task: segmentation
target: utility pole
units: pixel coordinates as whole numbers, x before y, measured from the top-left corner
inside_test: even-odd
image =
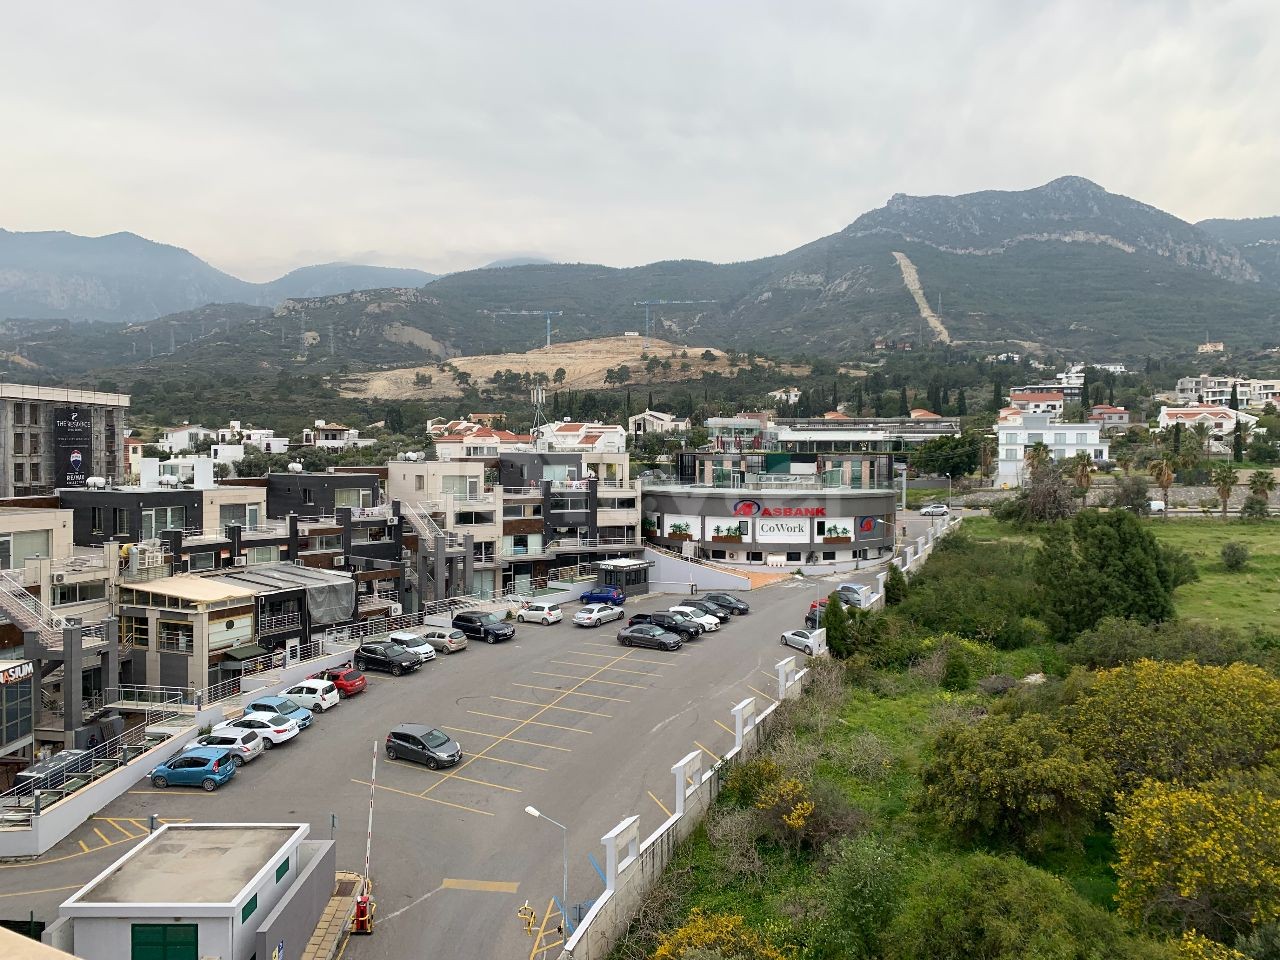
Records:
[[[666,306],[706,304],[713,304],[719,302],[715,300],[685,300],[651,299],[643,301],[636,301],[632,305],[645,307],[645,323],[644,346],[646,350],[653,333],[653,327],[651,310],[652,306]]]

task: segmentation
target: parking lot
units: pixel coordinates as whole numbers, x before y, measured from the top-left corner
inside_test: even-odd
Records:
[[[809,601],[832,588],[825,581],[797,580],[745,594],[753,610],[673,652],[623,647],[616,642],[617,623],[586,630],[570,623],[576,604],[565,605],[565,623],[519,626],[515,640],[443,655],[403,678],[370,672],[368,689],[321,716],[295,740],[259,756],[216,793],[193,788],[156,789],[145,779],[39,861],[0,865],[0,916],[56,917],[56,905],[144,836],[151,816],[161,821],[309,821],[315,836],[337,839],[339,868],[362,871],[373,760],[377,753],[372,870],[377,908],[375,936],[350,940],[344,955],[356,958],[396,958],[437,954],[493,957],[555,955],[562,879],[560,829],[523,811],[531,805],[568,827],[569,904],[591,900],[602,891],[600,837],[628,815],[639,815],[642,838],[665,819],[674,803],[671,765],[695,748],[713,763],[733,744],[731,706],[751,695],[764,707],[777,695],[775,663],[784,656],[805,656],[779,644],[781,631],[800,626]],[[463,762],[443,771],[386,757],[382,745],[390,728],[405,721],[439,726],[463,745]],[[625,605],[628,613],[666,608],[678,600],[670,595],[640,598]],[[537,915],[530,937],[515,912],[527,899]]]

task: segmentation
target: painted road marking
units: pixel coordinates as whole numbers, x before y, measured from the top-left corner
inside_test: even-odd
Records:
[[[618,644],[608,644],[585,641],[586,645],[601,647],[608,649],[617,649]],[[667,656],[688,656],[688,653],[674,652],[669,652]],[[653,661],[636,661],[639,662],[655,662]]]
[[[659,799],[650,791],[646,791],[648,795],[660,808],[669,819],[671,817],[671,813]]]
[[[736,738],[736,734],[734,730],[730,728],[723,723],[717,719],[718,720],[713,721],[725,731]]]
[[[580,714],[604,718],[611,719],[612,715],[607,714],[596,711],[566,707],[554,704],[553,709]],[[534,706],[543,706],[539,702],[496,696],[491,697],[498,701],[516,704]]]
[[[90,852],[90,849],[83,839],[78,841],[81,848],[82,852],[86,853]]]
[[[485,811],[459,804],[449,802],[426,796],[422,794],[417,794],[382,785],[377,785],[376,789],[383,790],[418,799],[422,799],[439,804],[474,813],[489,816],[494,816],[491,812]],[[352,778],[352,782],[368,786],[373,786],[368,781]],[[442,781],[438,781],[433,787],[438,785]]]
[[[498,741],[504,741],[565,752],[573,752],[570,748],[531,741],[482,732],[459,727],[442,725],[443,729],[464,734],[482,736]]]
[[[506,893],[513,894],[517,892],[519,886],[519,882],[509,882],[457,879],[445,878],[441,883],[441,889],[454,889],[484,892]]]
[[[520,793],[522,791],[516,788],[492,783],[482,780],[461,777],[457,778],[467,782],[510,792]],[[410,764],[400,761],[387,759],[386,762],[393,765],[407,767],[415,770],[421,773],[426,774],[440,776],[439,772],[424,768],[414,764]]]
[[[116,818],[95,818],[93,819],[99,819],[109,823],[117,830],[130,839],[134,839],[136,835],[131,831],[125,829]]]
[[[562,679],[572,679],[582,682],[590,682],[641,690],[651,690],[651,686],[623,682],[597,679],[596,677],[584,677],[539,671],[532,671],[532,675],[550,677]],[[598,671],[605,671],[608,667],[601,667]]]
[[[485,754],[487,755],[477,755],[476,759],[523,767],[529,769],[541,772],[548,772],[548,768],[526,763],[508,760]],[[517,741],[507,741],[511,743]]]
[[[574,690],[565,691],[560,688],[554,688],[540,685],[517,683],[513,682],[513,686],[549,692],[562,693],[594,699],[623,703],[630,703],[631,701],[627,699],[616,697],[593,694]]]
[[[563,725],[530,719],[526,720],[478,711],[468,710],[468,713],[488,718],[503,720],[514,723],[522,723],[590,735],[592,731],[572,727]],[[536,716],[547,710],[555,708],[555,704],[548,704],[542,708]]]
[[[555,701],[542,708],[530,718],[520,721],[500,739],[496,740],[480,752],[467,758],[457,769],[461,770],[477,759],[483,758],[496,746],[529,724],[536,722],[536,717],[541,716],[545,711],[568,695],[572,691],[567,691],[557,697]],[[628,652],[618,656],[614,662],[620,662],[630,656],[630,650]],[[579,685],[588,681],[592,678],[584,678],[579,681]]]
[[[42,889],[0,894],[0,898],[23,897],[71,890],[80,889],[82,885],[74,885],[62,887]]]
[[[658,666],[670,666],[669,662],[634,658],[628,663],[640,663]],[[586,656],[595,658],[612,659],[609,655],[595,653],[587,651],[570,651],[575,655]]]
[[[94,832],[104,844],[111,843],[101,829],[95,827],[93,830]]]
[[[714,762],[719,762],[720,758],[713,752],[699,742],[695,740],[694,743],[698,748],[710,757],[711,757]]]
[[[538,931],[534,939],[528,960],[536,960],[545,956],[547,952],[559,946],[564,942],[560,932],[564,923],[556,923],[549,932],[547,928],[552,916],[561,917],[555,898],[551,898],[545,911]]]
[[[661,674],[650,671],[645,671],[633,670],[616,667],[608,667],[609,672],[621,672],[643,676],[652,677],[660,677]],[[589,669],[593,668],[597,665],[591,664],[583,664],[570,661],[550,660],[549,663],[572,666]]]
[[[773,697],[761,691],[757,688],[749,684],[746,685],[759,696],[763,697],[773,703],[779,702]]]

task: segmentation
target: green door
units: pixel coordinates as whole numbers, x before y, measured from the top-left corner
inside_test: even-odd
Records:
[[[131,960],[198,960],[198,945],[197,924],[132,924],[131,929]]]

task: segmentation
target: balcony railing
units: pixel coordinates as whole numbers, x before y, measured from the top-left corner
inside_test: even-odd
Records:
[[[555,540],[550,543],[550,549],[555,551],[564,550],[619,547],[637,547],[641,545],[641,538],[637,535],[630,537],[563,538]]]
[[[156,649],[161,652],[177,653],[188,655],[193,654],[194,639],[191,635],[161,631],[156,644]]]
[[[257,630],[260,636],[275,634],[297,629],[301,626],[301,617],[299,613],[289,613],[280,615],[259,618]]]

